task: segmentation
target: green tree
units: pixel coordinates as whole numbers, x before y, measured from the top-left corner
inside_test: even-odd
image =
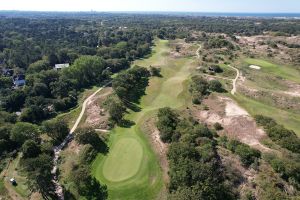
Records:
[[[94,200],[102,200],[107,199],[108,195],[106,186],[101,186],[99,182],[93,177],[91,176],[90,171],[90,170],[87,165],[82,165],[77,169],[75,170],[71,179],[75,184],[76,182],[76,187],[80,195],[86,197],[87,199]]]
[[[171,108],[167,107],[159,109],[157,116],[158,116],[158,122],[156,123],[157,127],[160,132],[160,137],[163,142],[170,142],[172,141],[172,137],[179,121],[178,116]]]
[[[50,65],[49,61],[47,60],[39,60],[35,62],[31,64],[30,64],[27,70],[28,73],[37,73],[43,70],[48,70],[52,68]]]
[[[17,122],[13,127],[11,131],[10,138],[11,140],[15,142],[20,146],[27,140],[30,139],[36,141],[38,141],[40,132],[38,126],[29,123],[23,122]]]
[[[41,152],[40,147],[35,141],[31,140],[26,140],[28,141],[25,141],[21,148],[22,149],[23,157],[26,158],[32,158],[38,156],[40,153]]]
[[[69,129],[67,122],[63,120],[51,120],[43,123],[43,131],[45,131],[47,135],[53,139],[55,143],[57,143],[62,142],[67,135],[68,135],[70,130]]]

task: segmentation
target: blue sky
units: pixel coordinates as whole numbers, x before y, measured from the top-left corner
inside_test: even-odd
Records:
[[[181,11],[204,12],[289,12],[300,13],[300,0],[0,0],[0,10],[27,10],[50,11],[88,11],[92,10],[97,11]]]

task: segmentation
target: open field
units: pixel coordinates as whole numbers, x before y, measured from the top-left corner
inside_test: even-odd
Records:
[[[138,105],[141,109],[140,113],[131,111],[125,118],[136,123],[135,125],[129,128],[125,128],[117,127],[111,131],[109,142],[110,151],[107,156],[99,155],[93,164],[93,175],[103,183],[107,184],[109,192],[110,199],[154,199],[163,187],[162,173],[156,156],[149,142],[144,134],[141,130],[142,123],[158,109],[167,106],[177,108],[185,105],[186,96],[183,91],[185,86],[184,81],[189,77],[190,73],[189,69],[192,67],[192,59],[184,58],[176,59],[168,56],[168,41],[157,40],[154,49],[154,54],[149,58],[144,60],[140,60],[135,63],[141,66],[148,67],[149,65],[161,67],[162,78],[155,77],[151,79],[149,85],[146,90],[146,95],[142,98],[141,103]]]

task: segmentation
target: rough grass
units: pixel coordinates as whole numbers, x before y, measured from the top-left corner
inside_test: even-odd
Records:
[[[142,98],[141,102],[138,106],[141,108],[141,112],[130,112],[125,118],[136,123],[131,128],[124,128],[118,127],[111,131],[109,142],[110,151],[107,156],[99,155],[92,166],[92,172],[97,179],[108,185],[109,195],[109,199],[155,199],[163,187],[162,173],[156,156],[145,135],[141,130],[141,126],[145,118],[149,117],[160,108],[167,106],[175,108],[180,107],[184,105],[186,96],[184,93],[185,85],[185,80],[190,76],[189,68],[192,67],[192,59],[183,58],[177,59],[170,58],[168,53],[169,51],[168,42],[163,40],[156,40],[156,44],[153,55],[147,59],[135,62],[135,64],[146,67],[151,66],[161,66],[161,70],[162,78],[155,77],[151,79],[149,85],[146,90],[146,95]],[[127,144],[129,141],[134,144],[134,148]],[[133,156],[133,158],[122,158],[125,156]],[[138,152],[142,151],[142,157],[140,152],[136,156],[136,149]],[[121,178],[113,174],[120,173]],[[113,165],[123,165],[113,167]],[[124,173],[119,171],[124,169]]]
[[[11,184],[7,184],[7,186],[14,190],[21,196],[25,198],[28,198],[30,194],[30,193],[26,184],[26,178],[20,171],[19,167],[20,155],[17,158],[11,162],[6,172],[6,179],[5,177],[4,181],[9,181],[10,178],[15,178],[17,182],[17,186],[12,186]]]

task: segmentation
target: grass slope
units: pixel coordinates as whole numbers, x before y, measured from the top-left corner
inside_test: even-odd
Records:
[[[126,117],[126,119],[133,121],[137,124],[129,128],[125,128],[117,127],[111,132],[109,141],[110,151],[107,156],[99,155],[92,166],[92,172],[97,179],[108,185],[109,195],[109,199],[131,199],[154,199],[163,187],[162,173],[157,159],[150,145],[141,129],[142,124],[146,118],[153,115],[160,107],[170,106],[174,108],[183,106],[185,103],[185,95],[182,95],[185,88],[184,82],[190,75],[189,69],[192,65],[192,60],[187,58],[175,59],[169,57],[169,53],[168,41],[157,40],[153,55],[149,58],[144,60],[138,60],[135,64],[146,67],[150,65],[155,66],[161,66],[163,78],[152,78],[146,91],[146,95],[142,98],[141,102],[138,106],[141,108],[141,112],[130,112]]]

